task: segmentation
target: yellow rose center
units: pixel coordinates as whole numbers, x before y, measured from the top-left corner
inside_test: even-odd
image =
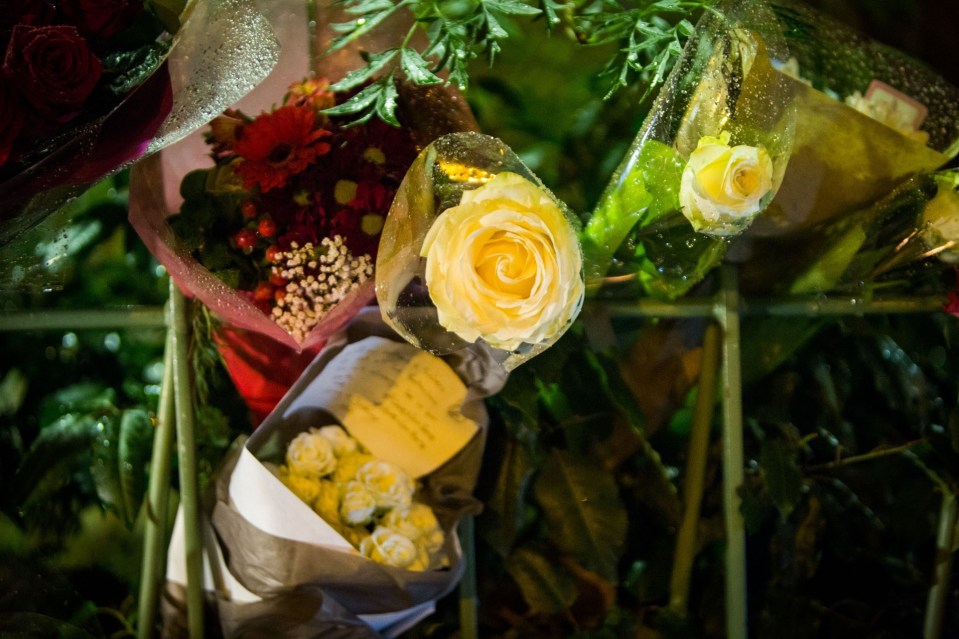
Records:
[[[536,260],[530,254],[528,245],[511,232],[497,231],[490,237],[488,242],[477,252],[476,271],[479,276],[491,289],[521,298],[527,298],[531,293],[536,280]]]
[[[759,187],[760,182],[760,178],[754,166],[739,166],[734,169],[733,181],[737,188],[744,196],[748,196],[755,192]]]

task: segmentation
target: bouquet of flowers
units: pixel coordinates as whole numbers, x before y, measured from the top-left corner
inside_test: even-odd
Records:
[[[185,199],[179,214],[169,220],[178,238],[200,264],[264,313],[300,345],[306,344],[312,330],[336,308],[352,309],[371,300],[373,264],[385,214],[402,177],[416,153],[409,130],[392,127],[378,120],[347,128],[342,118],[327,116],[322,112],[349,97],[329,91],[326,80],[305,80],[293,85],[281,105],[254,118],[232,109],[212,122],[206,138],[211,147],[215,166],[188,173],[180,189]]]
[[[296,596],[311,599],[318,623],[338,619],[357,619],[390,637],[431,612],[433,600],[449,591],[459,581],[463,568],[455,526],[462,515],[479,509],[472,492],[479,472],[488,418],[482,399],[500,390],[507,376],[485,351],[471,348],[443,360],[397,340],[375,309],[365,309],[342,331],[335,334],[261,426],[236,448],[218,475],[210,521],[219,542],[206,548],[211,557],[222,555],[221,577],[214,582],[226,584],[225,601],[244,602],[219,615],[225,628],[255,609],[259,620],[284,618]],[[168,571],[171,587],[183,581],[182,556],[174,534]]]
[[[915,175],[942,167],[959,149],[958,90],[900,54],[867,39],[797,3],[754,3],[724,5],[704,18],[587,225],[585,237],[592,289],[622,281],[637,283],[640,293],[671,299],[684,294],[725,258],[741,264],[744,289],[767,292],[779,288],[789,277],[773,266],[783,254],[816,253],[824,228],[870,206]]]
[[[775,15],[761,2],[727,3],[703,17],[681,58],[660,93],[642,127],[606,189],[584,230],[588,286],[595,293],[604,283],[625,282],[645,294],[671,299],[686,293],[723,259],[732,238],[744,232],[773,201],[783,182],[792,151],[796,124],[794,90],[774,69],[772,62],[786,50]]]
[[[387,218],[377,264],[377,296],[384,318],[409,342],[437,354],[447,354],[479,342],[492,350],[508,371],[555,343],[577,317],[584,299],[583,260],[575,217],[500,140],[472,132],[443,136],[424,150],[406,175]]]
[[[165,4],[128,0],[104,4],[76,0],[38,1],[4,4],[0,24],[0,50],[3,54],[0,76],[0,221],[0,245],[37,221],[40,215],[33,211],[26,219],[18,219],[32,198],[47,189],[66,184],[90,184],[115,166],[139,156],[172,107],[169,75],[159,71],[171,46],[171,32],[179,26],[178,14]],[[121,135],[111,141],[97,139],[108,122],[110,126],[122,126]]]
[[[379,563],[415,571],[442,567],[447,560],[441,553],[444,543],[444,534],[434,513],[428,505],[414,501],[415,484],[406,471],[394,464],[374,457],[365,447],[338,425],[332,424],[299,433],[288,445],[284,464],[279,467],[279,478],[296,496],[309,505],[329,524],[365,556]]]

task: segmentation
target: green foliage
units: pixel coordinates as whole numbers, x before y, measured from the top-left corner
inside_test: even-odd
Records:
[[[644,98],[660,85],[682,49],[683,42],[692,32],[692,24],[685,18],[710,5],[709,1],[660,0],[642,3],[640,7],[622,5],[613,1],[559,3],[554,0],[540,0],[537,7],[525,0],[344,0],[341,5],[352,20],[331,25],[338,34],[330,44],[329,53],[341,49],[380,26],[402,9],[412,16],[413,22],[399,47],[363,54],[365,66],[351,72],[334,86],[335,90],[354,88],[388,70],[349,102],[329,110],[330,114],[354,116],[364,122],[375,115],[394,125],[396,96],[395,73],[397,68],[407,80],[419,86],[448,82],[465,91],[470,84],[470,63],[483,58],[491,66],[504,49],[504,43],[518,32],[516,19],[542,18],[548,32],[565,23],[564,33],[580,44],[599,45],[615,44],[619,48],[605,58],[606,74],[614,78],[606,94],[607,99],[620,88],[629,86],[638,78],[646,82]],[[427,43],[419,48],[410,45],[417,30],[425,31]]]

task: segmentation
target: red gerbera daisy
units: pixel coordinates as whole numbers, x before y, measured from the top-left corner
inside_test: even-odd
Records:
[[[305,170],[314,159],[327,153],[330,149],[330,144],[319,140],[330,135],[329,131],[322,129],[314,129],[316,114],[310,107],[289,105],[281,107],[270,113],[263,113],[251,123],[244,126],[235,144],[235,152],[244,160],[236,165],[235,170],[243,179],[244,187],[250,188],[257,184],[263,192],[285,185],[289,177]]]

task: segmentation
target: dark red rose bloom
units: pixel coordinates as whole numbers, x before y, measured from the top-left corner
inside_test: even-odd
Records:
[[[14,27],[2,68],[3,73],[12,84],[18,88],[25,102],[32,106],[41,118],[59,123],[67,122],[78,114],[96,86],[102,72],[102,63],[91,51],[74,26],[54,26],[34,27],[19,25]]]
[[[24,116],[19,97],[12,89],[2,75],[0,75],[0,167],[10,158],[14,141],[22,128]]]
[[[59,5],[65,22],[75,25],[83,35],[93,39],[104,40],[109,38],[129,26],[136,17],[143,9],[143,3],[139,0],[59,0]]]
[[[283,106],[270,113],[263,113],[236,133],[235,152],[244,160],[235,167],[235,171],[242,177],[245,189],[258,185],[263,192],[286,185],[289,177],[305,170],[316,158],[325,154],[330,150],[330,145],[320,140],[330,135],[329,131],[314,128],[316,113],[309,106]]]

